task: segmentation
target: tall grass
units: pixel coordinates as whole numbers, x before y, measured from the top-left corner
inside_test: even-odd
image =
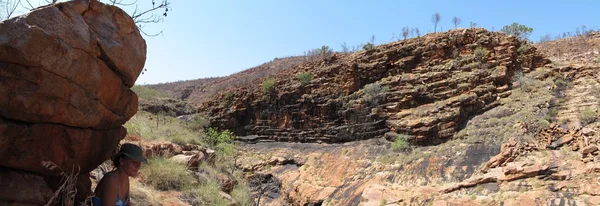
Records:
[[[134,92],[135,92],[140,99],[147,99],[166,98],[171,98],[171,96],[167,93],[166,92],[153,89],[150,88],[145,86],[135,85],[130,89]]]
[[[136,135],[148,140],[165,140],[180,144],[184,144],[188,143],[193,144],[201,144],[201,140],[203,133],[198,131],[194,131],[189,122],[186,126],[186,122],[177,119],[173,117],[167,116],[155,115],[144,111],[140,111],[129,120],[125,125],[129,134]]]
[[[141,174],[143,175],[142,182],[153,187],[158,190],[182,190],[192,185],[195,179],[191,173],[188,169],[186,165],[180,164],[165,158],[159,157],[150,160],[150,164],[144,165],[141,170]]]
[[[225,206],[229,206],[228,202],[221,196],[220,191],[220,186],[217,180],[211,179],[208,181],[202,182],[198,185],[184,191],[183,192],[184,196],[184,200],[193,205],[204,205]]]

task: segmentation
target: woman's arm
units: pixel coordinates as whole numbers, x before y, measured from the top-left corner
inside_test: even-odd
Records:
[[[117,178],[113,176],[104,176],[104,177],[100,184],[99,185],[101,188],[101,195],[100,197],[102,202],[102,206],[113,206],[116,204],[117,198],[117,189],[118,191],[117,184]]]
[[[128,177],[127,182],[127,187],[128,201],[127,206],[132,206],[133,204],[132,205],[131,200],[130,196],[131,198],[130,192],[131,190],[130,185],[131,187],[130,183],[130,179]]]

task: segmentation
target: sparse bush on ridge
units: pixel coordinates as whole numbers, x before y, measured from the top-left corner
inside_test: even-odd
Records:
[[[332,54],[333,52],[333,51],[329,46],[325,45],[323,45],[319,50],[320,55],[323,56],[328,56]]]
[[[274,89],[274,80],[270,77],[268,77],[263,81],[262,86],[263,90],[265,93],[269,93],[273,91]]]
[[[311,82],[313,77],[311,73],[307,72],[303,72],[297,75],[297,79],[300,81],[302,86],[304,86],[310,83]]]
[[[369,42],[365,43],[367,44],[362,45],[362,49],[366,51],[370,50],[375,48],[375,35],[371,35],[373,36],[370,38]]]
[[[589,108],[584,108],[584,109],[580,111],[579,116],[580,121],[582,125],[583,126],[587,125],[591,123],[595,122],[598,116],[598,113],[591,108],[587,107]]]
[[[374,49],[375,46],[373,46],[375,45],[369,42],[368,42],[362,46],[362,49],[365,50],[369,50]]]
[[[485,56],[486,56],[488,52],[486,48],[478,47],[473,51],[473,54],[476,58],[477,59],[481,61],[483,61]]]

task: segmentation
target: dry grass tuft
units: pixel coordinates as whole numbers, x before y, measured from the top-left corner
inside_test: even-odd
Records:
[[[52,161],[42,161],[41,164],[46,168],[52,171],[56,170],[60,170],[62,178],[60,182],[60,185],[50,200],[46,204],[46,206],[55,205],[75,205],[76,203],[75,197],[77,193],[76,183],[77,181],[77,176],[79,175],[80,169],[78,166],[76,171],[75,165],[70,172],[66,172]],[[85,201],[84,205],[88,205],[87,204],[92,197],[88,197]]]
[[[133,180],[129,182],[131,183],[130,187],[130,195],[132,202],[135,205],[147,205],[152,206],[157,205],[162,205],[161,200],[158,195],[158,191],[154,190],[153,188],[147,187],[146,187],[142,184],[136,180]]]

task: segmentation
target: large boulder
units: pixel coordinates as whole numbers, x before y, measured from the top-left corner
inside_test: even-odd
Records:
[[[0,166],[15,171],[27,172],[28,176],[37,175],[47,180],[71,173],[87,174],[109,157],[126,134],[126,130],[122,125],[137,112],[138,98],[131,88],[144,67],[146,56],[146,44],[132,18],[119,8],[91,0],[76,0],[38,8],[27,14],[0,22],[0,97],[0,148]],[[51,162],[58,167],[51,167],[41,162]],[[49,188],[57,188],[49,183]],[[0,170],[0,177],[4,171]]]

